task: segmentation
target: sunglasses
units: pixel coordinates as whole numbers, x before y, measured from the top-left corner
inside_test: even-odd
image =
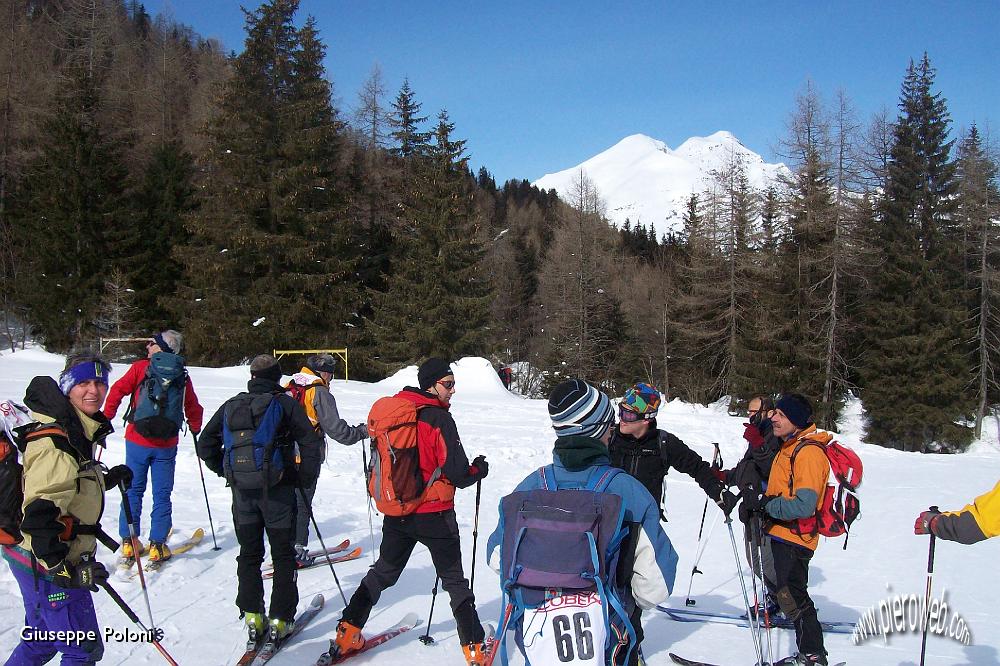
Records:
[[[645,416],[620,405],[618,409],[619,417],[622,422],[631,423],[640,421],[645,419]]]
[[[444,388],[448,390],[452,390],[455,386],[455,380],[445,380],[443,381],[438,381],[437,383],[444,387]]]

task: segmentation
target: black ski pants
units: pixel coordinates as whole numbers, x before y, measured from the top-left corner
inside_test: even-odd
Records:
[[[233,489],[233,518],[240,550],[237,560],[238,590],[236,604],[242,612],[265,612],[263,582],[260,569],[265,555],[263,538],[266,531],[274,568],[274,575],[268,617],[273,619],[294,620],[298,598],[294,544],[296,509],[295,491],[293,486],[280,484],[267,490],[266,503],[263,491],[254,491]]]
[[[814,604],[807,591],[809,566],[813,552],[807,548],[771,538],[771,549],[773,556],[777,590],[777,601],[784,613],[794,624],[798,649],[800,653],[826,655],[822,631]]]
[[[374,605],[378,602],[382,592],[396,583],[405,567],[416,544],[420,543],[428,548],[437,575],[443,588],[450,596],[452,612],[456,620],[460,642],[464,644],[482,642],[485,636],[475,606],[475,600],[468,581],[464,576],[459,533],[455,512],[453,509],[447,511],[398,517],[384,516],[383,533],[378,560],[366,575],[344,611],[342,619],[360,628],[364,626]]]

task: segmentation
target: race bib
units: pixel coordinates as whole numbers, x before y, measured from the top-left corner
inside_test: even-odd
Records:
[[[526,609],[521,629],[527,661],[534,666],[545,666],[557,664],[572,664],[580,666],[603,666],[607,632],[601,600],[596,592],[555,596],[536,609]]]

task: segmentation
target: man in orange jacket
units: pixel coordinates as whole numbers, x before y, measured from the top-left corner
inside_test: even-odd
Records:
[[[824,447],[833,439],[829,433],[818,431],[812,420],[812,406],[804,396],[792,393],[782,396],[776,403],[772,417],[773,433],[784,441],[771,467],[766,494],[755,493],[752,487],[744,490],[743,497],[747,509],[761,513],[771,544],[778,604],[795,627],[798,654],[775,662],[775,666],[798,664],[828,664],[821,627],[815,606],[807,591],[809,564],[820,539],[813,529],[803,524],[816,514],[821,505],[830,470]]]

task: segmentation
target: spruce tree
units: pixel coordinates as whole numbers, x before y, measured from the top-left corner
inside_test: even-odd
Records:
[[[190,242],[178,251],[187,269],[186,284],[172,304],[182,312],[193,355],[203,362],[234,362],[278,346],[338,347],[346,344],[355,292],[351,260],[344,253],[349,236],[344,224],[337,159],[341,127],[331,103],[331,90],[322,66],[324,50],[311,19],[298,31],[293,22],[298,0],[274,0],[247,14],[246,50],[234,60],[234,75],[225,88],[218,110],[208,129],[210,143],[200,206],[188,219]]]
[[[933,90],[934,72],[926,55],[918,65],[911,63],[904,79],[888,168],[888,182],[874,248],[882,263],[872,272],[873,289],[866,308],[866,350],[862,371],[868,440],[881,445],[913,451],[959,451],[971,440],[971,431],[959,423],[969,411],[970,403],[967,387],[971,371],[962,334],[961,260],[954,265],[957,256],[953,214],[955,187],[954,166],[950,161],[949,118],[944,98]]]

